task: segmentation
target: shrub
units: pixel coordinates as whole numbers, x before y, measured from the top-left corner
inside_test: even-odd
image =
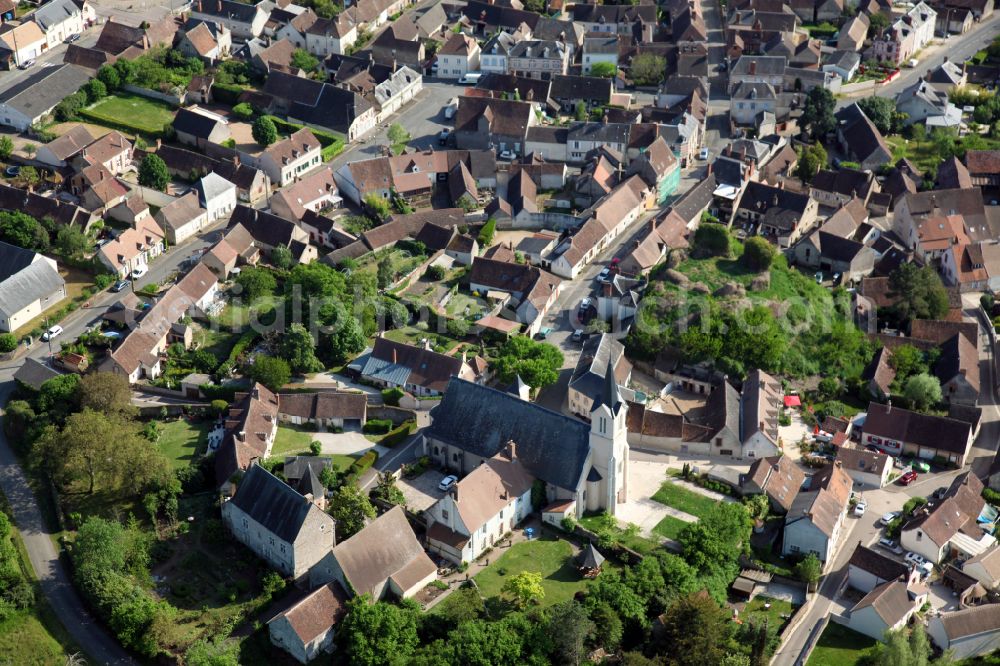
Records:
[[[377,452],[373,450],[369,450],[351,465],[348,470],[348,475],[356,477],[359,476],[373,466],[378,458]]]
[[[391,406],[398,406],[400,400],[405,393],[403,390],[398,387],[395,387],[386,389],[381,392],[384,404]]]
[[[432,265],[426,269],[424,277],[429,280],[438,281],[444,279],[446,272],[442,266]]]
[[[322,452],[322,444],[317,441],[313,441],[309,444],[309,448],[312,455],[317,456]]]
[[[985,487],[982,492],[982,497],[990,504],[996,505],[1000,506],[1000,492],[988,487]]]
[[[238,103],[232,108],[233,114],[242,120],[246,121],[251,119],[253,115],[253,109],[250,104],[246,102]]]
[[[10,333],[0,334],[0,353],[7,353],[13,351],[17,346],[17,341],[16,336]]]
[[[496,227],[496,220],[490,217],[480,231],[477,240],[480,247],[485,249],[492,245],[493,239],[495,235]]]
[[[363,427],[363,432],[367,434],[379,434],[388,433],[392,428],[393,424],[391,420],[387,419],[371,419],[366,422]]]
[[[379,443],[387,448],[391,448],[407,439],[415,429],[416,425],[413,420],[405,422],[385,435]]]

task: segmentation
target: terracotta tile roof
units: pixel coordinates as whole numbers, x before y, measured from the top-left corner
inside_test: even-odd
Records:
[[[830,464],[818,471],[812,478],[808,490],[799,492],[792,503],[786,519],[786,526],[791,522],[804,518],[810,519],[815,526],[828,536],[832,536],[837,525],[847,508],[853,481],[841,467]]]
[[[967,560],[963,566],[967,568],[971,565],[976,564],[981,565],[994,582],[1000,580],[1000,544],[995,544],[988,549]]]
[[[891,581],[878,586],[869,593],[851,609],[851,614],[867,607],[872,607],[888,627],[893,627],[913,610],[913,604],[908,595],[906,583],[898,581]]]
[[[837,460],[842,463],[843,469],[850,471],[857,471],[881,476],[891,465],[891,457],[885,454],[842,446],[838,449]],[[835,433],[842,437],[846,440],[844,433]]]
[[[355,419],[363,419],[366,413],[367,397],[362,393],[332,392],[317,392],[315,393],[291,393],[279,394],[279,413],[309,419],[327,419],[332,418]]]
[[[971,388],[978,394],[980,387],[979,356],[977,347],[961,334],[956,334],[941,345],[941,354],[933,369],[934,373],[942,383],[946,383],[958,376],[964,376]]]
[[[57,158],[61,160],[66,160],[80,152],[88,145],[94,142],[94,138],[87,129],[85,125],[79,124],[73,126],[69,131],[44,146]]]
[[[896,373],[890,362],[893,353],[886,347],[881,347],[876,353],[864,372],[862,377],[867,380],[873,381],[878,388],[884,393],[888,393],[890,386],[895,379]]]
[[[457,509],[465,526],[472,534],[514,499],[522,495],[530,489],[535,479],[517,458],[515,442],[515,454],[509,457],[503,450],[495,456],[487,460],[456,484],[458,494]]]
[[[272,195],[287,206],[294,219],[300,220],[306,211],[306,206],[325,197],[337,195],[337,189],[332,170],[324,167],[285,187]]]
[[[303,644],[308,644],[318,638],[340,622],[347,613],[347,595],[336,581],[316,589],[300,601],[268,622],[283,617],[287,619],[292,628]]]
[[[304,127],[293,134],[287,139],[278,142],[267,148],[264,152],[270,156],[279,165],[285,165],[301,158],[307,153],[320,150],[322,145],[309,128]]]
[[[213,51],[218,48],[218,44],[212,32],[204,22],[199,22],[193,29],[189,30],[185,33],[185,37],[191,44],[199,55],[206,57]]]
[[[86,146],[82,152],[82,155],[90,164],[105,163],[124,153],[130,153],[133,147],[132,143],[119,132],[113,130],[107,134]]]
[[[974,322],[956,322],[940,320],[930,320],[916,319],[911,322],[911,337],[931,342],[940,345],[956,334],[960,334],[974,345],[978,345],[978,324]]]
[[[965,164],[968,169],[968,173],[979,175],[1000,175],[1000,150],[970,150],[966,152],[965,160]]]

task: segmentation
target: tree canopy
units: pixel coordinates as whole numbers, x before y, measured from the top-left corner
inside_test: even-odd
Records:
[[[831,91],[821,86],[817,86],[810,90],[807,94],[800,120],[800,125],[809,128],[810,136],[815,140],[822,140],[836,128],[836,119],[834,115],[836,102]]]
[[[523,336],[513,336],[501,347],[494,362],[498,377],[502,382],[511,383],[518,376],[536,391],[557,381],[564,360],[561,351],[551,344],[536,341]]]
[[[914,319],[943,319],[948,312],[949,302],[947,293],[936,270],[931,266],[918,267],[914,264],[908,262],[902,264],[889,275],[890,295],[899,299],[892,307],[903,321],[908,322]]]
[[[138,176],[139,183],[144,186],[163,191],[166,187],[169,181],[169,173],[166,165],[162,158],[154,154],[147,154],[140,166]]]
[[[260,116],[251,124],[251,131],[253,139],[261,146],[265,148],[276,142],[278,138],[278,134],[277,129],[272,119],[266,116]]]
[[[376,514],[375,509],[365,492],[361,491],[357,486],[350,484],[345,484],[338,489],[331,500],[331,506],[330,513],[336,521],[336,528],[339,542],[349,538],[361,530],[365,525],[367,520],[374,518]]]
[[[283,359],[257,354],[247,369],[247,373],[253,380],[263,384],[272,391],[279,391],[291,379],[291,369],[289,363]]]

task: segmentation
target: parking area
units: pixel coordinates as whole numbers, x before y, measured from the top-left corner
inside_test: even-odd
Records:
[[[934,609],[940,611],[948,611],[959,610],[959,603],[958,594],[951,589],[945,584],[941,582],[935,582],[929,586],[929,591],[928,600]]]
[[[419,476],[411,479],[403,478],[397,482],[397,486],[403,494],[407,508],[414,512],[427,510],[446,494],[438,489],[438,485],[446,475],[438,470],[429,469]]]
[[[318,432],[311,437],[322,444],[322,453],[328,454],[359,455],[372,448],[376,448],[381,455],[386,451],[385,447],[376,446],[359,431],[346,431],[342,433]]]

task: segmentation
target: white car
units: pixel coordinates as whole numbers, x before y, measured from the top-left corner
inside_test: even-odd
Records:
[[[58,336],[63,332],[63,328],[58,325],[54,325],[47,330],[41,337],[42,341],[48,341]]]
[[[702,148],[699,154],[699,158],[702,160],[707,160],[709,157],[709,149],[707,148]]]
[[[903,549],[898,545],[896,541],[885,537],[879,539],[878,544],[881,547],[895,554],[899,555],[903,553]]]
[[[865,501],[859,501],[855,506],[853,512],[856,517],[860,517],[864,515],[867,509],[867,505]]]
[[[901,512],[890,512],[883,515],[879,523],[884,526],[888,526],[892,521],[901,516]]]
[[[597,277],[598,282],[604,284],[610,282],[611,278],[611,272],[610,268],[606,267],[600,273]]]
[[[579,309],[581,312],[585,312],[589,310],[593,304],[591,298],[587,297],[582,300],[580,304]]]
[[[926,558],[919,554],[911,551],[907,553],[904,559],[906,562],[918,567],[928,562],[927,561]]]
[[[515,155],[513,151],[509,150],[503,150],[499,155],[500,160],[501,159],[510,161],[514,159]]]
[[[447,492],[456,484],[458,480],[457,476],[453,475],[448,475],[442,479],[438,486],[439,490]]]
[[[148,272],[148,268],[145,266],[138,266],[132,270],[131,275],[132,279],[137,279],[142,277]]]

